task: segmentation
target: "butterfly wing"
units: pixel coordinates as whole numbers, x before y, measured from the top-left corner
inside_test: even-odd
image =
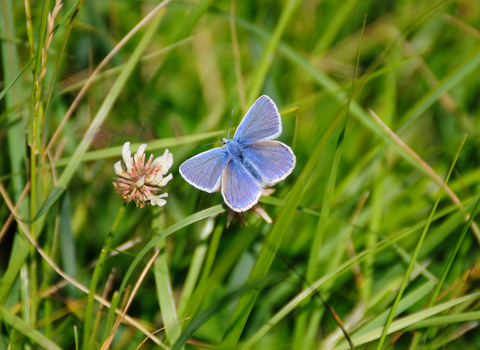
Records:
[[[281,117],[275,104],[268,96],[264,95],[257,99],[247,112],[236,131],[233,140],[241,144],[246,144],[264,139],[273,139],[279,136],[282,131]]]
[[[222,176],[222,186],[221,190],[225,203],[232,209],[237,212],[243,212],[253,207],[258,201],[261,195],[261,190],[260,186],[251,173],[246,169],[238,158],[231,158],[224,170]]]
[[[278,141],[265,140],[255,142],[242,146],[242,155],[245,166],[262,185],[266,187],[270,187],[286,178],[294,169],[296,162],[296,158],[290,147]]]
[[[217,148],[201,153],[193,157],[182,163],[179,169],[181,175],[191,185],[201,190],[211,193],[216,191],[220,188],[222,173],[228,161],[229,157],[228,153],[224,147]]]

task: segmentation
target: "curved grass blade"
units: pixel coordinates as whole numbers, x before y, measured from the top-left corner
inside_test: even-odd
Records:
[[[453,88],[455,86],[464,78],[473,71],[480,66],[480,46],[478,46],[466,59],[449,74],[443,78],[438,85],[423,96],[401,119],[400,127],[396,132],[401,132],[407,128],[419,117],[446,92]]]
[[[181,349],[194,333],[198,329],[213,316],[221,310],[229,305],[246,292],[250,290],[258,290],[266,285],[271,285],[282,280],[282,277],[278,276],[268,276],[260,280],[257,280],[242,287],[236,291],[219,300],[216,302],[192,321],[183,332],[179,339],[174,345],[171,350],[177,350]]]
[[[381,335],[379,342],[377,346],[377,350],[381,350],[386,339],[390,325],[392,322],[396,312],[399,303],[402,298],[404,292],[415,264],[417,260],[418,255],[425,238],[428,231],[438,205],[442,196],[443,188],[442,190],[438,195],[437,199],[431,211],[426,224],[419,239],[410,263],[405,274],[404,279],[401,285],[393,305],[390,312],[389,316]],[[446,187],[451,174],[452,173],[457,160],[460,154],[460,152],[467,137],[465,137],[458,150],[454,158],[450,168],[448,172],[444,181]]]
[[[9,326],[16,330],[23,335],[29,338],[31,341],[40,345],[46,349],[57,350],[62,350],[59,346],[46,337],[40,332],[27,323],[22,319],[9,312],[4,306],[0,305],[0,311],[1,319]]]
[[[468,312],[459,314],[442,316],[437,317],[433,317],[429,319],[418,322],[411,326],[406,328],[404,331],[410,331],[418,329],[451,324],[454,323],[466,322],[476,320],[480,320],[480,311],[475,311],[473,312]]]
[[[30,58],[30,59],[24,67],[10,83],[4,88],[0,94],[0,100],[2,100],[5,95],[15,83],[22,75],[28,68],[31,64],[36,58],[36,56],[34,56]]]
[[[185,144],[198,142],[212,137],[224,135],[226,131],[216,131],[195,135],[191,135],[179,137],[167,138],[157,140],[148,142],[148,149],[152,151],[158,149],[162,149],[168,147],[180,146]],[[117,157],[122,153],[122,146],[116,146],[95,151],[87,152],[80,159],[81,162]],[[55,166],[65,166],[71,161],[71,157],[66,157],[59,160],[55,163]],[[141,143],[132,143],[131,146],[132,151],[138,149]]]
[[[416,303],[421,299],[427,295],[434,288],[435,282],[433,281],[428,281],[420,287],[410,293],[403,298],[398,305],[395,315],[396,316],[400,314]],[[355,338],[367,333],[373,330],[382,326],[387,320],[391,309],[389,308],[359,329],[359,330],[352,334],[352,337]]]
[[[272,57],[276,52],[282,36],[290,20],[301,2],[301,0],[289,0],[286,4],[278,21],[273,33],[269,39],[266,47],[254,73],[253,74],[254,78],[247,101],[247,105],[251,105],[259,96],[266,79],[272,63],[273,61]]]
[[[463,297],[452,300],[413,314],[393,322],[389,328],[388,335],[416,325],[418,323],[430,317],[455,306],[468,301],[477,300],[480,298],[480,292],[470,294]],[[357,346],[379,339],[383,330],[383,326],[374,330],[364,335],[354,338],[353,341]],[[345,344],[335,348],[335,350],[347,350],[349,345]]]
[[[60,186],[55,186],[50,192],[37,213],[32,220],[24,220],[22,219],[23,222],[28,223],[32,223],[36,221],[46,213],[57,201],[61,196],[66,189],[66,187]]]
[[[131,264],[122,281],[120,288],[119,287],[120,292],[124,290],[129,278],[138,264],[148,252],[151,249],[161,240],[183,228],[193,223],[207,218],[211,216],[216,215],[225,211],[225,207],[221,205],[217,205],[208,209],[195,213],[184,219],[179,221],[166,229],[161,233],[157,235],[149,241],[145,247],[137,254],[134,260]]]
[[[447,262],[446,262],[441,276],[438,282],[431,298],[429,302],[428,307],[432,307],[436,302],[448,274],[455,258],[458,252],[468,230],[478,210],[480,203],[480,196],[469,216],[469,218],[457,240],[457,241],[448,258]],[[412,350],[415,350],[422,336],[423,331],[416,334],[411,347]],[[429,328],[424,339],[427,340],[430,328]]]

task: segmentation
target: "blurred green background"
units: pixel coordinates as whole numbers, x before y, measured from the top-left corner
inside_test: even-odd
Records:
[[[349,349],[334,319],[321,303],[319,295],[330,305],[359,349],[480,349],[478,284],[480,231],[474,222],[469,226],[466,221],[480,193],[479,147],[480,119],[480,2],[476,0],[442,1],[361,1],[355,0],[169,1],[119,49],[114,48],[160,3],[125,0],[57,2],[58,14],[49,20],[47,13],[54,11],[55,1],[1,1],[0,178],[4,188],[0,205],[0,349],[73,348],[101,348],[113,328],[114,313],[96,303],[89,315],[87,296],[72,285],[49,291],[62,279],[25,239],[22,221],[53,262],[88,288],[93,278],[92,262],[98,259],[123,200],[113,191],[113,164],[120,160],[123,142],[132,142],[132,154],[141,143],[148,143],[146,154],[160,156],[167,147],[174,157],[166,207],[128,205],[107,251],[126,243],[133,245],[106,260],[98,275],[97,293],[111,301],[123,281],[132,289],[155,250],[141,251],[150,242],[160,253],[133,298],[128,314],[152,332],[168,324],[167,330],[156,334],[165,348],[280,349]],[[251,104],[263,93],[273,98],[282,114],[283,132],[279,140],[291,146],[298,160],[294,172],[275,187],[275,193],[259,202],[275,223],[267,224],[250,211],[227,227],[220,193],[209,194],[193,188],[180,177],[178,167],[184,160],[214,146],[192,147],[226,138],[233,107],[232,133]],[[110,347],[114,349],[158,348],[135,326],[121,324]],[[114,53],[68,118],[64,117],[87,80],[113,49]],[[15,204],[28,183],[31,189],[12,218],[7,195]],[[393,306],[394,333],[379,340]],[[47,196],[48,213],[31,223]],[[445,192],[442,183],[455,159],[456,163]],[[317,281],[318,294],[298,295]],[[56,185],[67,189],[59,198],[49,194]],[[440,201],[432,219],[428,219],[439,195]],[[436,305],[448,305],[426,315]],[[384,124],[375,123],[371,110]],[[65,124],[52,139],[63,119]],[[119,307],[125,304],[121,293]]]

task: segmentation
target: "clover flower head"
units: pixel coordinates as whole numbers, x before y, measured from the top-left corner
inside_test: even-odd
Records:
[[[172,178],[172,174],[165,176],[173,163],[173,155],[166,149],[163,155],[153,160],[153,155],[151,155],[145,164],[145,154],[146,144],[142,144],[138,149],[133,159],[129,147],[131,142],[127,142],[123,145],[122,154],[124,164],[120,161],[114,164],[114,169],[117,176],[114,180],[113,184],[116,191],[126,202],[134,201],[138,207],[143,208],[146,202],[154,206],[162,206],[166,204],[167,193],[158,194],[162,189]]]

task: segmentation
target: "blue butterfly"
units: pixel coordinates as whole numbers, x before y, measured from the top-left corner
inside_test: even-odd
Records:
[[[282,133],[282,126],[281,117],[275,104],[268,96],[264,95],[256,100],[244,117],[236,131],[233,140],[222,138],[223,147],[206,151],[185,161],[180,167],[180,173],[187,182],[198,189],[211,193],[220,190],[226,204],[233,210],[237,212],[243,212],[253,207],[258,201],[266,187],[270,187],[286,178],[294,169],[296,162],[296,157],[290,147],[278,141],[272,141]]]

